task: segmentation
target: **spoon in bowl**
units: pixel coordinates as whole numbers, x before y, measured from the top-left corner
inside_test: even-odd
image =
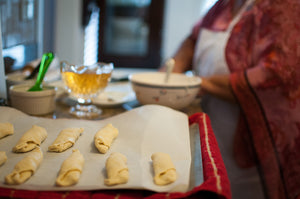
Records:
[[[164,82],[167,83],[169,79],[170,75],[172,72],[175,64],[175,60],[172,58],[171,58],[167,60],[165,64],[166,66],[166,73]]]
[[[39,71],[36,82],[35,83],[28,91],[42,91],[42,82],[44,78],[46,72],[54,57],[54,54],[52,53],[47,53],[43,54],[40,65]]]

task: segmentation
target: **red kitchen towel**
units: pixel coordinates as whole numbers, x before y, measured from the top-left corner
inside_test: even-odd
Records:
[[[71,191],[67,192],[63,191],[34,191],[0,188],[0,197],[19,198],[26,198],[30,199],[34,198],[43,199],[54,199],[58,198],[71,199],[128,199],[139,198],[154,199],[169,198],[167,199],[188,198],[210,198],[231,199],[230,185],[225,166],[220,153],[216,139],[212,130],[209,117],[204,113],[196,113],[189,117],[189,124],[191,125],[195,123],[199,126],[201,148],[202,156],[203,170],[204,182],[190,191],[183,193],[178,192],[170,193],[159,193],[142,190],[115,190],[81,191]]]

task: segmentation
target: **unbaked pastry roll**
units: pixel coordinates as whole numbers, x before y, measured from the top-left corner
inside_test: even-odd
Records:
[[[33,151],[29,153],[29,155],[24,158],[19,162],[16,164],[13,171],[5,177],[5,182],[6,184],[15,185],[21,184],[23,183],[31,177],[36,171],[41,163],[43,159],[43,154],[39,146],[33,150]]]
[[[107,176],[108,178],[104,180],[104,183],[109,186],[119,184],[123,184],[128,182],[129,174],[128,168],[127,165],[127,157],[122,154],[117,152],[113,152],[106,161],[106,166]]]
[[[0,151],[0,167],[2,165],[7,161],[7,157],[5,151]]]
[[[66,128],[61,131],[55,140],[48,148],[49,151],[56,152],[62,152],[69,148],[73,146],[77,140],[84,130],[83,128]]]
[[[14,128],[12,124],[8,122],[4,123],[0,123],[0,139],[8,135],[12,135],[14,132]]]
[[[155,184],[160,185],[164,185],[169,184],[175,181],[177,178],[176,170],[174,164],[173,164],[170,156],[168,155],[170,154],[164,153],[159,152],[157,153],[152,154],[151,158],[153,162],[154,176],[154,180]]]
[[[71,155],[62,163],[58,176],[56,180],[56,185],[59,186],[70,186],[75,184],[78,182],[83,169],[84,163],[84,158],[80,151],[76,149],[74,149]]]
[[[112,126],[114,125],[110,124],[107,124],[106,126],[101,129],[95,134],[94,139],[95,145],[96,147],[100,153],[106,153],[110,147],[113,141],[118,135],[118,129]]]
[[[35,125],[33,125],[20,139],[16,145],[13,149],[12,148],[13,152],[27,152],[32,150],[37,147],[41,145],[41,144],[47,137],[47,132],[45,128]]]

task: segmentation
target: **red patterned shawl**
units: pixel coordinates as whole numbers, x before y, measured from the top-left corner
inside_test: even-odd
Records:
[[[266,197],[273,199],[280,198],[300,199],[300,0],[257,0],[254,6],[244,14],[233,30],[226,48],[226,58],[228,66],[231,72],[230,81],[233,91],[240,105],[242,112],[235,139],[235,156],[238,164],[242,167],[248,167],[256,163],[260,170]],[[222,31],[230,21],[231,17],[229,12],[230,6],[225,0],[219,0],[203,19],[194,27],[191,38],[196,39],[202,26],[217,31]]]
[[[231,74],[230,80],[233,91],[239,103],[243,113],[242,119],[244,119],[247,128],[239,128],[238,137],[244,139],[254,150],[254,152],[264,185],[266,196],[273,199],[289,198],[290,199],[300,198],[300,0],[273,0],[271,1],[261,1],[243,16],[240,21],[235,27],[229,40],[226,49],[226,58]],[[238,161],[242,162],[241,157],[247,154],[237,154]]]

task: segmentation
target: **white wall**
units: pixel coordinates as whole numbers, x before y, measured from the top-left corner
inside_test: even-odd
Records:
[[[54,51],[60,60],[65,60],[71,63],[76,64],[83,64],[84,35],[84,31],[81,27],[81,0],[56,0],[56,8],[55,31],[55,38]]]
[[[168,58],[172,56],[175,52],[184,38],[191,32],[193,26],[200,18],[204,14],[205,10],[203,8],[206,2],[212,0],[166,0],[165,9],[164,28],[163,32],[162,55],[162,61],[164,61]]]

